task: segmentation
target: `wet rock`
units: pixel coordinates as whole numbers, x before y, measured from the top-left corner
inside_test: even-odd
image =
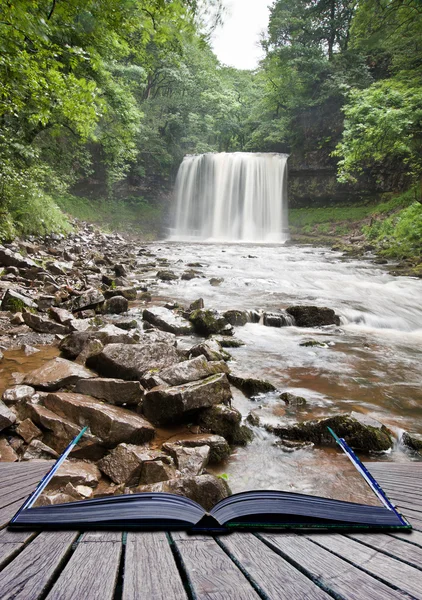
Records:
[[[214,287],[216,287],[220,285],[224,282],[224,278],[211,278],[209,281],[210,285]]]
[[[100,471],[96,465],[82,461],[68,461],[70,460],[64,462],[51,481],[51,484],[57,486],[64,486],[69,483],[70,483],[74,486],[82,485],[91,488],[96,488],[101,477]]]
[[[1,305],[1,309],[4,311],[8,311],[12,313],[22,313],[24,308],[35,309],[37,308],[37,304],[30,298],[12,289],[8,289],[5,293]]]
[[[200,380],[221,373],[228,373],[229,369],[224,361],[214,361],[210,362],[203,356],[199,356],[192,359],[178,363],[160,371],[157,375],[162,381],[172,386],[177,386],[182,384]]]
[[[293,425],[268,427],[274,434],[282,438],[290,440],[311,442],[317,445],[335,445],[335,441],[330,434],[327,428],[331,427],[338,436],[344,438],[351,448],[365,452],[381,452],[392,448],[392,439],[386,427],[374,419],[358,413],[352,412],[351,414],[341,415],[319,420],[307,421]]]
[[[21,269],[29,269],[37,266],[35,262],[28,258],[24,257],[20,254],[12,251],[0,245],[0,266],[4,267],[13,266]]]
[[[182,446],[186,448],[192,448],[204,446],[208,446],[210,448],[209,463],[218,463],[226,459],[230,456],[231,452],[230,446],[225,438],[219,435],[205,434],[197,434],[195,435],[191,435],[187,438],[182,438],[177,441],[172,443],[168,442],[163,445],[163,450],[170,453],[175,446],[179,447]]]
[[[203,428],[213,433],[224,437],[229,443],[243,445],[249,442],[253,438],[253,434],[249,428],[241,425],[241,413],[235,408],[222,404],[217,404],[201,412],[198,418],[198,424]]]
[[[202,355],[209,361],[215,361],[228,360],[231,356],[226,352],[225,352],[215,340],[207,340],[207,341],[196,345],[190,348],[189,355],[194,357]]]
[[[138,327],[138,323],[136,319],[133,319],[129,317],[126,318],[124,317],[113,321],[113,324],[120,329],[127,331],[130,331],[131,329],[135,329]]]
[[[34,354],[39,352],[40,350],[32,346],[25,344],[24,343],[21,347],[21,350],[24,352],[25,356],[30,356]]]
[[[16,422],[16,415],[8,408],[4,402],[0,401],[0,431],[1,431],[12,425]]]
[[[204,309],[204,302],[203,298],[199,298],[190,304],[189,308],[189,312],[192,312],[197,310]]]
[[[126,404],[133,405],[137,405],[142,401],[144,390],[138,381],[127,381],[119,379],[103,378],[92,378],[78,381],[75,387],[75,392],[78,393],[95,397],[114,405],[121,405]]]
[[[134,485],[138,483],[140,478],[142,469],[145,462],[155,459],[161,454],[144,446],[122,443],[115,448],[97,463],[100,470],[116,484]]]
[[[340,319],[332,309],[326,307],[308,306],[291,306],[286,309],[287,313],[294,317],[296,326],[301,327],[316,327],[328,325],[340,325]]]
[[[325,348],[328,347],[328,343],[312,339],[310,340],[306,340],[300,343],[299,342],[299,346],[304,347],[321,347]]]
[[[151,302],[152,298],[152,294],[150,292],[146,291],[139,293],[139,299],[145,302]]]
[[[270,313],[264,313],[263,318],[263,322],[264,326],[273,327],[278,327],[276,328],[284,327],[290,325],[287,319],[284,315],[280,314]]]
[[[197,271],[193,269],[191,269],[186,271],[181,275],[181,279],[184,280],[189,281],[195,278],[201,277],[202,276],[201,272]]]
[[[128,287],[124,288],[121,287],[108,290],[104,293],[105,298],[108,299],[117,296],[121,296],[129,301],[133,301],[137,299],[137,292],[136,288]]]
[[[59,347],[62,352],[66,357],[75,358],[82,352],[87,342],[92,339],[97,339],[105,346],[108,344],[132,344],[136,342],[132,335],[118,328],[113,325],[109,324],[95,331],[81,331],[75,332],[67,336],[60,342]]]
[[[30,404],[28,408],[29,413],[36,424],[53,434],[56,441],[51,444],[55,450],[62,448],[64,449],[80,432],[80,427],[68,419],[53,412],[40,404]]]
[[[246,420],[247,422],[253,426],[258,427],[261,425],[261,421],[260,416],[254,411],[252,411],[247,415]]]
[[[233,332],[232,327],[224,317],[215,310],[208,310],[200,309],[190,313],[189,318],[194,327],[196,333],[207,336],[209,335],[216,334],[231,335]]]
[[[209,461],[210,451],[210,447],[206,445],[194,447],[187,447],[177,444],[166,444],[165,447],[166,450],[174,460],[176,467],[183,475],[192,476],[200,475]]]
[[[401,439],[402,444],[414,451],[422,454],[422,436],[417,434],[411,434],[407,432],[404,432]]]
[[[228,377],[230,382],[244,393],[247,397],[251,397],[261,393],[267,393],[276,390],[275,386],[268,381],[255,378],[243,373],[239,370],[231,369]]]
[[[174,479],[151,485],[143,485],[134,489],[135,492],[163,492],[176,494],[184,496],[200,504],[206,510],[211,510],[214,505],[221,500],[229,496],[231,492],[226,482],[223,479],[207,474],[194,477],[186,477]]]
[[[302,406],[306,405],[306,399],[303,397],[297,396],[288,392],[283,393],[278,396],[282,400],[288,405],[291,406]]]
[[[86,292],[72,300],[70,304],[70,307],[73,312],[94,308],[100,304],[104,303],[105,298],[103,294],[98,290],[93,289]]]
[[[56,358],[25,375],[23,383],[38,389],[49,391],[54,391],[64,387],[73,385],[80,379],[86,379],[96,377],[95,373],[76,363],[60,358]]]
[[[27,418],[20,423],[16,429],[16,431],[24,440],[28,445],[34,439],[42,437],[42,431],[35,425],[31,419]]]
[[[94,357],[102,351],[104,347],[100,340],[92,338],[85,343],[83,348],[80,354],[76,358],[74,362],[81,365],[85,365],[88,359]]]
[[[47,491],[49,492],[44,492],[40,495],[35,504],[36,507],[41,506],[49,506],[59,504],[64,504],[69,502],[73,502],[81,498],[75,496],[68,493],[57,491]]]
[[[23,313],[23,317],[25,324],[35,331],[40,333],[55,334],[59,334],[64,335],[69,332],[69,328],[40,315],[35,314],[27,312]]]
[[[173,465],[169,464],[164,460],[154,460],[146,461],[143,465],[140,477],[139,484],[152,484],[173,479],[176,475],[176,471]],[[164,458],[168,460],[169,456]]]
[[[39,311],[44,312],[48,310],[52,307],[53,307],[56,302],[56,297],[52,295],[41,295],[37,300],[37,306]]]
[[[224,311],[223,316],[230,325],[237,326],[242,326],[246,325],[249,321],[249,315],[247,311],[235,310],[229,310],[225,312]]]
[[[187,335],[193,332],[193,326],[188,320],[168,309],[164,307],[156,307],[158,306],[144,309],[143,314],[143,319],[162,330],[175,334],[182,335]]]
[[[164,281],[170,281],[177,280],[178,276],[172,271],[168,270],[161,270],[157,272],[156,277],[161,280]]]
[[[122,264],[115,264],[113,268],[116,275],[116,277],[126,277],[127,275],[127,271],[124,265]]]
[[[282,451],[290,453],[297,450],[310,449],[314,447],[314,444],[311,442],[305,442],[295,441],[287,439],[276,440],[273,445],[280,448]]]
[[[39,440],[34,438],[28,446],[21,460],[33,460],[37,459],[50,460],[56,459],[60,456],[54,450]]]
[[[188,383],[184,385],[167,388],[157,387],[145,393],[143,404],[143,412],[148,419],[157,424],[162,424],[171,423],[194,411],[220,403],[230,401],[231,397],[230,385],[225,374],[218,374],[196,382]]]
[[[33,387],[26,385],[17,385],[13,387],[6,389],[3,394],[2,398],[5,403],[10,405],[18,402],[25,401],[29,400],[35,394],[35,390]]]
[[[72,393],[56,393],[50,394],[44,399],[44,404],[47,408],[81,426],[89,425],[91,432],[102,440],[107,447],[112,447],[123,442],[139,444],[149,441],[154,437],[155,433],[154,427],[143,418],[125,409],[107,404],[88,396]]]
[[[223,348],[236,348],[241,347],[245,345],[245,343],[240,340],[233,337],[217,336],[219,337],[215,337],[215,339],[219,345]]]
[[[158,330],[148,323],[144,323],[151,327],[151,329],[145,331],[144,341],[147,341],[153,343],[163,342],[169,345],[176,347],[177,345],[177,339],[175,335],[171,333]]]
[[[16,452],[10,444],[7,439],[2,437],[0,440],[0,462],[16,462],[19,458]]]
[[[128,301],[125,297],[121,296],[113,296],[105,301],[103,308],[103,312],[106,314],[120,314],[128,311]]]
[[[100,375],[128,380],[139,380],[148,371],[152,369],[160,370],[180,361],[179,356],[175,347],[161,342],[156,343],[153,341],[142,339],[141,343],[132,345],[124,344],[108,344],[101,353],[89,359],[87,363],[89,366],[96,369]]]

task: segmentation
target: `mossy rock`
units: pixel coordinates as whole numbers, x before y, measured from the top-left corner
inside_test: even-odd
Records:
[[[234,372],[228,374],[229,382],[239,389],[248,397],[252,397],[257,395],[261,393],[266,393],[275,391],[276,389],[274,385],[267,381],[245,375],[244,376]]]
[[[190,313],[189,318],[195,329],[196,333],[207,336],[224,332],[226,335],[230,335],[232,331],[231,327],[226,319],[215,310],[209,310],[199,309]]]

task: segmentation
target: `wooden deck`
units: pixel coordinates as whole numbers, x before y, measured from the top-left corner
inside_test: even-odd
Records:
[[[343,599],[356,600],[422,599],[422,462],[413,464],[371,463],[367,465],[392,499],[409,519],[414,527],[412,533],[343,535],[339,534],[237,533],[222,537],[192,536],[182,533],[139,533],[95,532],[80,534],[76,531],[31,533],[27,532],[11,532],[6,529],[6,524],[51,464],[50,463],[0,463],[0,600],[182,600],[191,599],[224,600],[282,599],[291,600]]]

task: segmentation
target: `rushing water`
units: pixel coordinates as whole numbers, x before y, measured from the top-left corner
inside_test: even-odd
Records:
[[[178,172],[175,191],[176,205],[172,235],[174,239],[184,239],[269,242],[281,242],[288,239],[286,185],[287,187],[287,155],[268,153],[220,153],[185,157]]]
[[[158,300],[175,299],[186,305],[201,296],[207,308],[226,309],[254,309],[275,311],[293,304],[313,304],[333,308],[341,318],[341,325],[315,329],[291,327],[274,328],[252,323],[236,328],[236,337],[246,343],[242,348],[228,350],[243,370],[270,381],[280,389],[305,397],[307,401],[305,408],[288,408],[275,394],[264,395],[256,401],[247,399],[238,391],[233,402],[245,416],[253,409],[267,423],[281,419],[291,421],[341,414],[354,410],[372,416],[391,428],[398,441],[403,430],[422,434],[422,372],[420,367],[422,346],[422,281],[406,277],[394,277],[368,260],[344,259],[339,253],[320,248],[268,245],[177,244],[179,243],[156,244],[160,255],[169,257],[172,269],[182,274],[188,263],[200,263],[203,277],[161,285]],[[261,429],[255,428],[256,439],[245,448],[239,448],[222,471],[227,472],[233,490],[267,487],[298,490],[329,495],[350,473],[345,460],[335,451],[326,449],[302,450],[289,454],[272,445],[275,438]],[[398,442],[393,450],[376,459],[407,461],[414,459]],[[324,342],[324,347],[302,347],[300,343],[310,339]],[[211,286],[209,278],[223,279],[219,286]]]

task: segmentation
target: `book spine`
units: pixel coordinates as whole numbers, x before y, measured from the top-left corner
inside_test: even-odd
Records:
[[[408,526],[409,524],[397,510],[395,506],[391,502],[378,482],[360,460],[344,439],[338,437],[332,429],[328,427],[329,431],[337,443],[345,453],[358,471],[362,476],[385,507],[394,512],[402,524]]]
[[[47,474],[42,479],[32,494],[28,498],[10,521],[11,524],[15,523],[22,511],[32,507],[42,492],[46,487],[72,450],[78,443],[88,428],[84,427],[81,431],[70,443]]]

